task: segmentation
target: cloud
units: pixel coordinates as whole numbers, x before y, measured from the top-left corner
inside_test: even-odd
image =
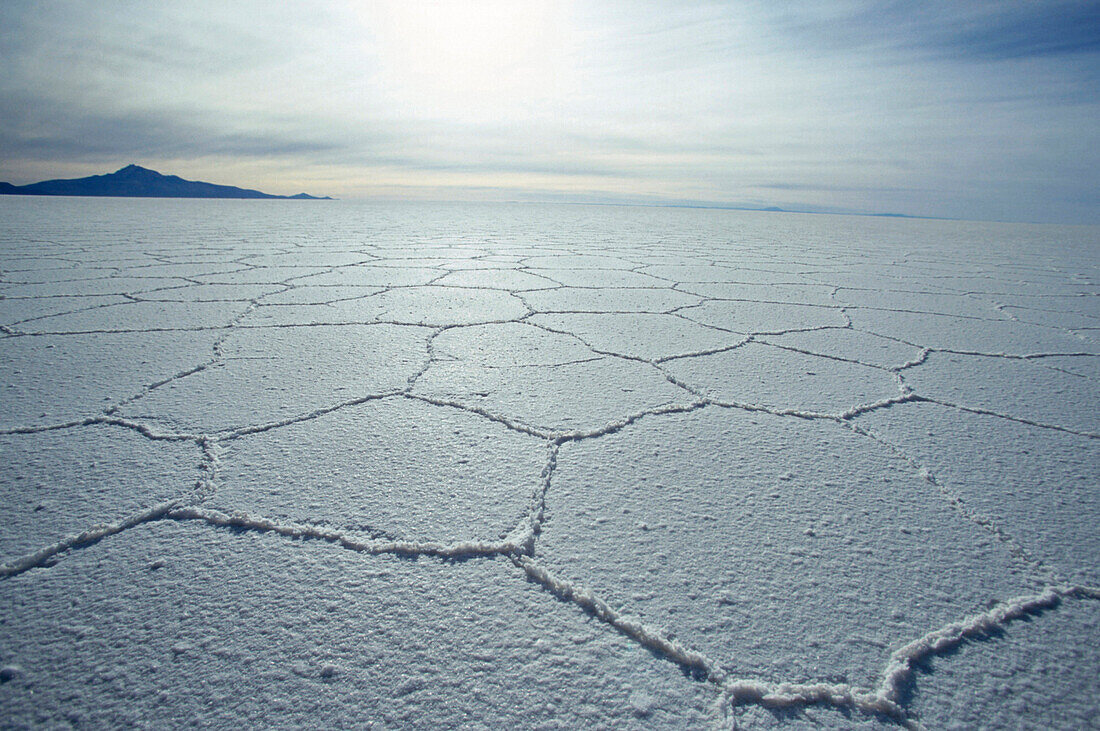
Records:
[[[69,161],[110,162],[135,158],[180,158],[204,156],[287,157],[308,157],[333,151],[339,146],[331,140],[311,140],[259,131],[233,131],[190,118],[185,114],[164,111],[100,112],[82,107],[14,94],[0,95],[0,147],[9,158],[41,160],[63,159]]]
[[[928,34],[937,46],[965,58],[1015,59],[1038,57],[1082,55],[1096,56],[1100,53],[1100,5],[1094,2],[1030,3],[989,5],[987,13],[958,26],[948,25],[938,32]]]
[[[1100,53],[1100,6],[1090,0],[1051,0],[1043,3],[1026,0],[999,0],[963,3],[941,0],[919,3],[901,3],[890,0],[768,6],[771,25],[813,46],[848,52],[854,49],[892,51],[911,57],[936,57],[958,60],[1016,60],[1037,57],[1062,56],[1094,56]]]
[[[248,169],[252,188],[274,171],[293,189],[321,179],[334,195],[414,190],[518,198],[584,195],[604,200],[748,203],[822,209],[883,210],[958,217],[1100,220],[1100,181],[1100,12],[1087,2],[906,3],[839,0],[818,3],[700,2],[545,3],[521,18],[504,4],[442,1],[448,12],[438,16],[396,0],[367,3],[298,2],[283,8],[255,2],[89,3],[62,1],[0,5],[0,178],[27,183],[51,165],[115,166],[129,162],[183,166],[192,176]]]

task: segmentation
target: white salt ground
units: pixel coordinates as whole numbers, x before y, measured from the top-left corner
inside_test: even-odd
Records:
[[[7,727],[131,726],[454,728],[1082,728],[1100,725],[1100,540],[1100,388],[1100,229],[651,208],[19,198],[0,199],[0,394],[0,725]]]

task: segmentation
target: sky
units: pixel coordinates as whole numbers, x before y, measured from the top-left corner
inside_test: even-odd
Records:
[[[639,0],[398,0],[273,3],[188,0],[170,3],[4,0],[0,7],[0,179],[17,184],[109,172],[131,163],[190,178],[287,194],[301,191],[344,198],[562,201],[721,205],[1020,221],[1100,224],[1100,3],[1028,0],[897,2],[829,1],[651,2]]]

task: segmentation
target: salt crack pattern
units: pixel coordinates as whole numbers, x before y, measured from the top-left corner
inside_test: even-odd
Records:
[[[1096,268],[1058,268],[1023,246],[990,255],[901,242],[880,227],[845,221],[854,242],[843,248],[801,232],[801,240],[778,242],[765,234],[776,219],[710,221],[677,215],[641,226],[624,216],[603,230],[543,230],[535,213],[512,231],[483,222],[459,229],[444,218],[417,231],[398,224],[350,227],[328,235],[296,226],[236,232],[198,229],[175,240],[158,240],[116,223],[92,241],[64,224],[5,225],[0,276],[0,323],[7,360],[2,377],[9,394],[0,435],[31,451],[35,435],[105,427],[130,431],[156,443],[193,443],[201,475],[176,498],[58,536],[40,535],[41,548],[0,565],[3,578],[52,565],[70,553],[152,521],[178,521],[324,542],[355,553],[455,558],[504,557],[529,579],[714,688],[716,725],[730,726],[732,708],[747,703],[770,707],[837,706],[913,728],[920,722],[906,704],[922,661],[1019,619],[1055,610],[1064,601],[1100,599],[1100,590],[1051,566],[1003,520],[971,505],[955,480],[942,477],[868,416],[921,403],[1065,434],[1091,450],[1100,432],[1095,426],[1100,287]],[[538,556],[562,445],[606,438],[631,426],[705,408],[757,413],[842,427],[897,454],[959,520],[974,525],[1014,556],[1035,592],[1010,598],[906,642],[900,637],[873,687],[833,681],[785,682],[735,675],[729,658],[714,659],[549,568]],[[399,412],[412,403],[516,433],[542,454],[513,523],[494,534],[447,542],[382,524],[343,525],[327,516],[268,515],[219,502],[227,466],[239,444],[377,404]],[[1007,395],[958,374],[987,362],[1028,388]],[[118,346],[128,334],[152,337],[171,334],[153,345],[143,364]],[[85,369],[83,390],[42,387],[50,373]],[[91,353],[98,342],[126,357]]]

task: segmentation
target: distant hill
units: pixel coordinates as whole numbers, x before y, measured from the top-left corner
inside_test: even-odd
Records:
[[[254,190],[196,181],[188,181],[174,175],[164,175],[152,170],[131,164],[113,173],[82,178],[49,180],[22,186],[0,182],[0,195],[91,196],[182,198],[282,199],[317,200],[331,200],[331,197],[317,197],[302,193],[291,196],[273,195]]]

